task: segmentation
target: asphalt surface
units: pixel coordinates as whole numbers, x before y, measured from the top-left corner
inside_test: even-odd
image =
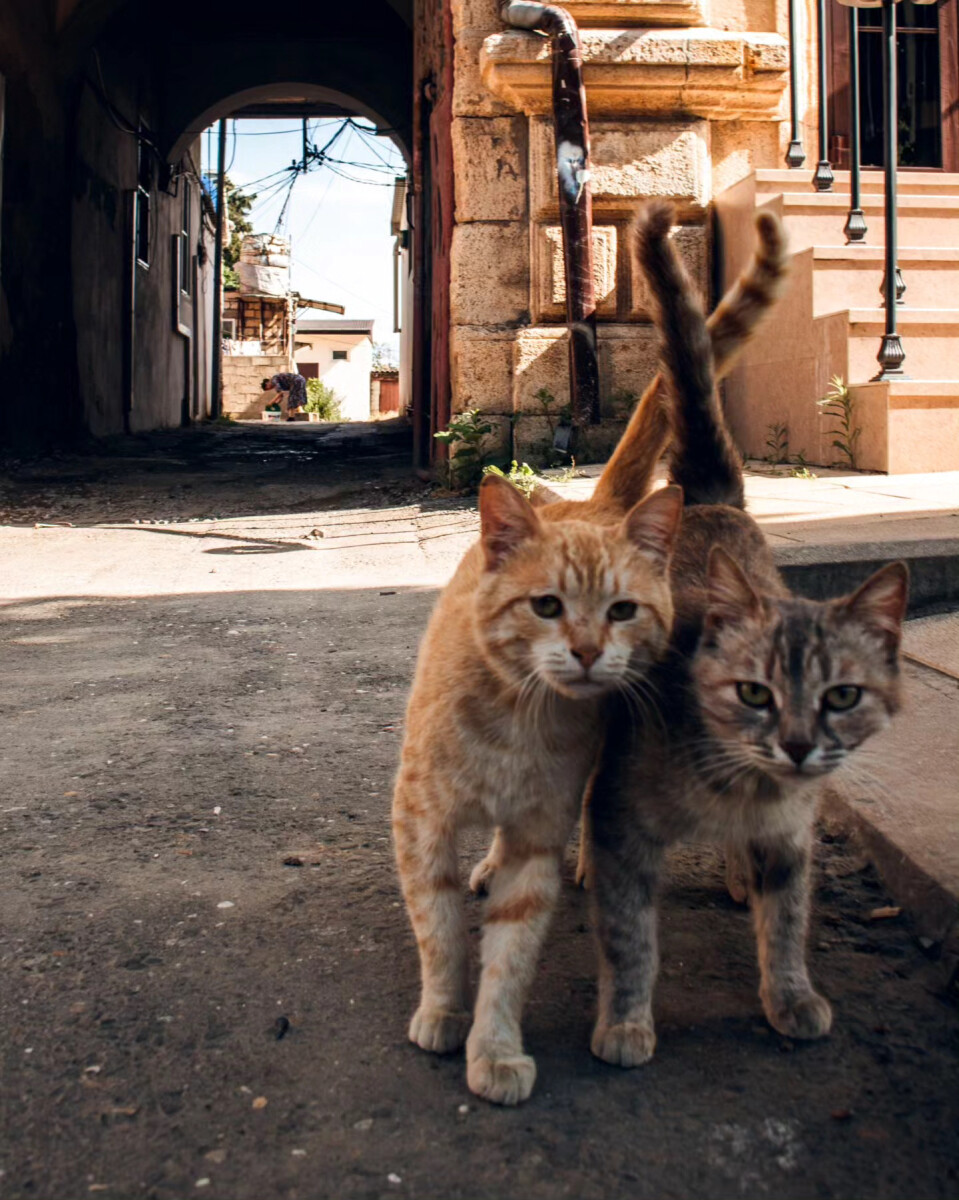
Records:
[[[527,1041],[540,1075],[532,1100],[519,1110],[493,1109],[467,1092],[461,1057],[434,1058],[409,1046],[404,1033],[418,993],[415,947],[401,904],[388,839],[391,782],[417,643],[437,587],[396,583],[414,550],[407,542],[452,521],[445,560],[430,559],[438,580],[473,533],[476,514],[406,478],[401,432],[364,449],[362,430],[285,467],[253,431],[204,432],[121,445],[85,474],[83,458],[9,465],[0,546],[11,578],[25,580],[43,532],[32,525],[69,520],[92,565],[85,586],[9,589],[1,611],[3,748],[0,791],[0,1036],[2,1041],[0,1196],[73,1197],[340,1197],[934,1200],[959,1194],[956,999],[904,915],[873,915],[893,904],[879,879],[851,847],[825,832],[819,845],[811,970],[836,1016],[833,1036],[807,1046],[780,1037],[763,1022],[748,914],[725,896],[718,857],[704,846],[675,855],[663,908],[663,968],[656,1004],[660,1041],[656,1059],[624,1073],[593,1060],[587,1046],[595,998],[588,899],[568,883],[528,1006]],[[242,516],[263,538],[269,582],[257,586],[255,536],[208,541],[168,538],[191,555],[174,591],[136,585],[150,565],[136,554],[114,562],[110,571],[96,556],[167,541],[157,521]],[[350,515],[360,556],[317,569],[310,587],[283,586],[295,562],[324,563],[325,543],[305,539]],[[463,848],[464,896],[476,936],[482,902],[465,897],[465,871],[483,851],[479,840]],[[209,562],[250,573],[212,591]],[[141,541],[98,522],[150,520]],[[413,531],[394,545],[374,532],[395,519]],[[223,437],[251,439],[221,471]],[[303,544],[314,553],[271,553],[264,544]]]

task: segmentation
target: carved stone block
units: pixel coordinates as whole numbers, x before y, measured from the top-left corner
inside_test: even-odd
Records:
[[[561,227],[556,225],[534,227],[533,288],[535,321],[565,321],[566,285]],[[615,317],[617,310],[617,272],[618,232],[615,226],[594,226],[592,232],[594,280],[598,316]]]
[[[650,196],[666,196],[674,199],[684,208],[704,209],[710,200],[709,129],[706,121],[664,124],[648,122],[644,126],[615,122],[596,122],[590,128],[591,150],[590,170],[594,212],[598,217],[631,213],[642,200]],[[541,219],[558,214],[554,136],[552,122],[547,118],[535,118],[530,121],[530,200],[533,214]]]

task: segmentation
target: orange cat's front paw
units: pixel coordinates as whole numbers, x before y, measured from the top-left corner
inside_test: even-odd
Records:
[[[810,1040],[828,1036],[832,1025],[832,1010],[827,1000],[813,990],[797,998],[786,1002],[762,995],[764,1009],[769,1022],[778,1033],[789,1037]]]
[[[430,1052],[440,1054],[451,1053],[461,1048],[466,1039],[471,1021],[471,1014],[464,1012],[451,1012],[435,1009],[428,1009],[421,1007],[413,1016],[409,1029],[409,1040],[421,1048]]]
[[[594,1055],[609,1064],[629,1068],[640,1065],[650,1060],[653,1056],[656,1044],[656,1037],[652,1025],[633,1022],[625,1022],[612,1025],[597,1024],[591,1040],[591,1050]]]
[[[535,1059],[526,1055],[518,1055],[499,1059],[481,1056],[468,1060],[467,1081],[471,1091],[490,1102],[510,1106],[514,1106],[528,1099],[532,1091],[536,1077]]]

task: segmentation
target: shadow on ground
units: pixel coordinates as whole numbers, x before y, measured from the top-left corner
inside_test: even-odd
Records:
[[[436,1059],[411,1048],[404,1033],[418,990],[415,950],[396,887],[389,838],[389,798],[415,650],[434,592],[373,590],[200,594],[120,600],[93,597],[12,602],[0,612],[5,664],[0,967],[0,1022],[4,1044],[2,1191],[7,1198],[178,1197],[195,1194],[236,1199],[404,1196],[445,1200],[633,1197],[684,1200],[951,1197],[957,1193],[957,1021],[906,919],[870,920],[887,899],[873,873],[841,842],[822,841],[811,955],[814,975],[837,1009],[835,1034],[809,1047],[779,1037],[761,1020],[749,917],[727,901],[713,851],[693,847],[676,856],[663,916],[663,976],[657,999],[661,1045],[654,1063],[633,1073],[607,1068],[587,1052],[595,985],[587,899],[568,885],[528,1010],[528,1043],[539,1064],[538,1090],[522,1110],[498,1111],[468,1094],[459,1057]],[[464,869],[482,850],[475,838],[463,854]],[[468,900],[474,928],[481,908]]]
[[[426,498],[436,489],[413,476],[411,428],[400,419],[376,422],[335,424],[212,424],[105,439],[79,451],[0,462],[0,524],[69,523],[76,526],[143,520],[179,521],[202,518],[259,515],[271,512],[300,512],[353,503],[366,507]]]

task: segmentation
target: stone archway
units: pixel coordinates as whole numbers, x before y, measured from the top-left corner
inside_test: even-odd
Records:
[[[130,271],[129,201],[137,186],[138,130],[146,131],[149,147],[175,169],[166,176],[159,170],[154,214],[171,208],[178,164],[198,130],[235,109],[278,102],[302,102],[307,113],[366,115],[399,146],[412,170],[414,114],[412,0],[370,0],[362,6],[339,6],[314,0],[286,0],[267,8],[255,0],[8,0],[10,15],[0,19],[0,34],[9,23],[12,35],[0,49],[0,69],[7,78],[5,182],[0,283],[0,352],[5,385],[0,428],[11,442],[45,439],[49,430],[110,432],[123,427],[119,331],[130,315],[125,277]],[[169,265],[173,218],[169,213],[157,225],[157,257],[150,278],[156,335],[142,345],[148,387],[177,373],[177,356],[160,342],[171,335]],[[15,406],[18,389],[39,363],[47,364],[58,381],[42,406]]]

